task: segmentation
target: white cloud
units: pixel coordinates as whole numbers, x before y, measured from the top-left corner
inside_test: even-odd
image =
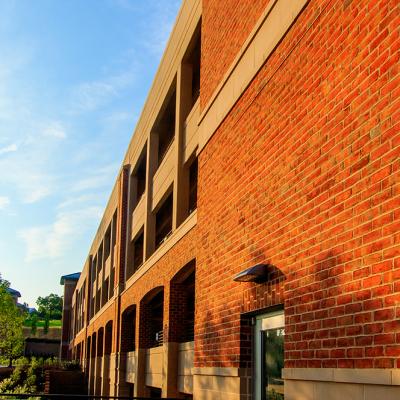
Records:
[[[48,163],[49,158],[52,154],[52,147],[46,144],[48,140],[40,139],[39,135],[33,136],[31,141],[29,135],[20,135],[18,138],[18,146],[16,143],[0,148],[0,155],[4,155],[0,159],[0,187],[7,193],[16,191],[19,198],[23,203],[34,203],[42,199],[50,194],[55,180],[49,172]],[[0,136],[3,130],[0,124]],[[26,126],[27,130],[31,127]]]
[[[27,228],[19,232],[19,237],[26,243],[26,254],[25,261],[30,262],[43,259],[57,259],[67,255],[69,249],[83,237],[89,228],[96,226],[102,215],[102,209],[99,207],[88,207],[88,208],[67,212],[59,212],[54,223],[50,225],[40,226]]]
[[[94,110],[108,102],[108,100],[116,95],[116,90],[111,84],[103,82],[88,82],[80,85],[74,90],[74,97],[76,97],[77,105],[78,109],[85,111],[90,111]]]
[[[107,166],[91,170],[91,171],[85,174],[86,177],[76,182],[72,187],[72,192],[80,192],[89,190],[98,189],[102,187],[109,187],[111,192],[110,186],[115,179],[116,174],[118,170],[119,164],[114,163]]]
[[[89,203],[94,204],[94,202],[99,200],[99,195],[94,193],[90,194],[86,194],[79,196],[70,197],[61,202],[57,207],[58,210],[66,209],[72,207],[76,207],[77,205],[81,205],[85,203]]]
[[[110,0],[110,4],[113,6],[117,6],[129,11],[137,11],[139,4],[136,2],[129,0]]]
[[[157,57],[160,57],[163,52],[179,9],[179,8],[183,0],[153,0],[147,3],[146,8],[141,6],[140,2],[133,0],[108,0],[113,7],[119,7],[135,15],[138,20],[142,34],[139,41],[144,45],[145,49]],[[141,18],[140,17],[143,10],[148,14]],[[147,18],[147,15],[152,15],[152,18]]]
[[[51,188],[49,186],[47,187],[43,185],[42,186],[34,187],[33,188],[31,184],[25,186],[25,195],[23,201],[24,203],[29,204],[35,203],[49,196],[52,192]]]
[[[54,122],[49,124],[49,126],[45,127],[43,131],[43,135],[48,137],[52,137],[58,139],[65,139],[67,136],[63,127],[61,123],[59,122]]]
[[[51,174],[46,168],[46,165],[49,165],[49,158],[52,153],[52,148],[43,144],[39,145],[39,139],[34,144],[30,144],[28,139],[21,147],[18,152],[11,153],[5,158],[0,160],[0,183],[1,187],[16,188],[22,202],[29,204],[34,203],[50,195],[53,191],[57,180],[55,175]]]
[[[126,71],[101,80],[81,83],[81,84],[72,89],[72,104],[71,109],[73,113],[92,111],[106,105],[115,98],[125,89],[131,86],[136,81],[136,70],[133,64],[126,68]]]
[[[18,137],[18,146],[16,143],[0,148],[0,153],[8,156],[0,159],[0,184],[4,187],[16,188],[19,196],[22,203],[29,204],[35,203],[53,194],[57,187],[60,175],[56,167],[59,161],[56,157],[57,151],[62,150],[60,141],[67,137],[62,123],[56,120],[44,121],[38,121],[34,119],[22,122],[24,133]],[[0,134],[2,133],[2,129],[0,125]]]
[[[151,25],[150,27],[145,27],[145,34],[142,41],[146,49],[158,57],[160,57],[164,51],[174,23],[177,16],[177,12],[181,3],[181,0],[172,0],[167,2],[161,1],[154,1],[153,6],[152,15],[157,16],[150,21]],[[148,32],[152,32],[149,36]]]
[[[12,144],[2,148],[0,148],[0,155],[9,153],[16,152],[18,150],[18,146],[14,143],[15,144]]]
[[[0,210],[2,210],[6,208],[10,203],[10,199],[8,197],[4,196],[0,196]]]
[[[110,124],[118,123],[124,121],[130,121],[135,120],[137,119],[137,115],[131,112],[121,111],[115,111],[104,117],[104,122],[107,123],[112,123]]]

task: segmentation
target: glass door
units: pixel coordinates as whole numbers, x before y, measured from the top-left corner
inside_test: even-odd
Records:
[[[256,317],[255,332],[255,347],[254,351],[255,361],[255,400],[284,400],[284,381],[282,377],[282,372],[284,361],[284,314],[282,310],[274,313],[262,315]]]

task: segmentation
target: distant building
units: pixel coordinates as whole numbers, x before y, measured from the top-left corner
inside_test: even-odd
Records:
[[[70,358],[69,349],[69,344],[72,338],[71,335],[71,311],[72,299],[75,288],[80,276],[80,273],[75,273],[71,274],[62,276],[60,280],[60,284],[64,286],[63,304],[62,323],[62,333],[61,337],[60,358],[65,359]]]
[[[21,296],[21,293],[18,291],[14,289],[10,288],[8,288],[7,291],[11,296],[13,299],[15,304],[18,305],[18,300]]]

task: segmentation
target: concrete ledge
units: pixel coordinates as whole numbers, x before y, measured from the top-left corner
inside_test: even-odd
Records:
[[[195,374],[193,377],[193,395],[196,400],[238,400],[243,399],[243,394],[250,393],[251,371],[246,369],[242,369],[233,367],[205,367],[203,368],[194,368],[193,371]]]
[[[193,375],[214,376],[237,377],[243,376],[247,375],[245,373],[241,371],[241,369],[233,367],[204,367],[202,368],[196,367],[192,369],[192,373]]]
[[[283,377],[287,380],[314,381],[321,382],[354,383],[360,384],[387,385],[393,385],[400,386],[400,370],[394,369],[371,369],[321,368],[287,368],[283,370]]]

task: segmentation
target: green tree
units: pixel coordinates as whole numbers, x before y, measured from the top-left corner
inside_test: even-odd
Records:
[[[1,355],[9,359],[10,367],[12,364],[13,359],[20,357],[23,352],[24,342],[23,329],[24,315],[15,304],[11,296],[7,291],[9,284],[8,282],[3,280],[0,275],[0,351]]]
[[[38,297],[36,303],[38,306],[38,311],[40,316],[45,319],[61,319],[62,315],[62,298],[56,294],[51,294],[45,297]]]
[[[25,310],[26,310],[25,315],[26,315],[26,319],[24,323],[24,326],[32,328],[31,329],[31,333],[36,336],[38,324],[38,312],[35,310],[29,312],[29,307],[26,307]]]

